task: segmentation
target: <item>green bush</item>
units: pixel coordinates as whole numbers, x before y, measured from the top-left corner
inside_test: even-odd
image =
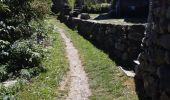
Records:
[[[46,34],[45,31],[40,28],[33,26],[31,22],[34,20],[38,20],[44,18],[45,15],[50,13],[49,9],[47,9],[47,5],[48,6],[50,2],[46,3],[48,2],[44,0],[1,0],[0,3],[0,55],[0,81],[3,81],[13,77],[20,76],[28,79],[32,77],[33,75],[37,75],[39,73],[44,69],[41,64],[41,62],[43,58],[43,49],[41,45],[43,45],[43,42],[39,43],[44,40]]]
[[[0,80],[4,80],[8,78],[7,68],[6,65],[1,65],[0,68]]]
[[[10,43],[7,41],[0,40],[0,64],[5,64],[9,59],[9,55],[8,48],[10,47]]]
[[[105,4],[101,4],[89,5],[85,5],[82,10],[82,12],[91,13],[104,13],[108,12],[110,8],[110,4],[109,4],[103,3]]]
[[[17,71],[21,69],[30,68],[40,66],[42,58],[43,58],[42,54],[43,54],[41,50],[42,50],[40,46],[37,44],[33,42],[35,41],[27,40],[20,40],[15,42],[11,45],[10,52],[10,59],[11,59],[9,64],[10,64],[9,68],[7,69],[11,72],[12,71]]]

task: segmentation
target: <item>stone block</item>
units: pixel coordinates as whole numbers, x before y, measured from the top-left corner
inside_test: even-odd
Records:
[[[169,45],[170,41],[170,34],[166,34],[168,35],[163,35],[158,39],[157,44],[162,47],[166,49],[170,50],[170,43]]]
[[[142,34],[133,32],[134,33],[129,33],[128,35],[128,39],[134,40],[137,41],[141,41],[143,37],[143,35]]]
[[[80,18],[85,20],[90,19],[90,15],[87,13],[82,13],[80,17]]]
[[[162,92],[160,99],[161,100],[170,100],[170,96],[168,96],[166,92]]]

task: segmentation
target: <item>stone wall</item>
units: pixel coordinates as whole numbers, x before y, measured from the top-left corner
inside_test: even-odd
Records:
[[[132,24],[126,23],[120,24],[118,23],[114,24],[110,24],[102,23],[91,20],[82,20],[77,18],[73,18],[66,16],[65,17],[63,20],[66,25],[73,29],[77,29],[80,34],[85,38],[92,42],[95,46],[103,50],[110,55],[110,57],[114,58],[123,64],[122,62],[126,62],[127,63],[123,63],[129,68],[133,68],[134,70],[134,66],[128,66],[129,65],[133,65],[134,60],[136,60],[138,56],[141,51],[141,47],[140,46],[142,42],[142,39],[144,36],[145,25],[141,24]]]
[[[170,1],[168,0],[153,0],[152,5],[150,11],[149,22],[145,38],[143,40],[143,51],[140,55],[139,60],[141,64],[138,67],[137,74],[137,78],[141,79],[143,83],[144,89],[146,94],[150,99],[148,100],[170,100],[170,23],[169,25],[170,17]]]

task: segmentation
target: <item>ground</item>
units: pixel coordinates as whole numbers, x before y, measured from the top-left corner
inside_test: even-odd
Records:
[[[59,28],[57,28],[59,33],[61,34],[61,36],[63,39],[65,43],[66,47],[66,52],[69,62],[70,66],[70,70],[69,74],[68,74],[70,78],[68,79],[70,79],[69,92],[68,96],[66,100],[88,100],[88,98],[91,94],[91,92],[89,88],[88,79],[83,67],[80,59],[78,53],[77,49],[73,46],[73,44],[69,38],[65,35],[65,31],[63,29]]]
[[[115,62],[110,59],[107,54],[93,46],[90,42],[86,40],[75,31],[71,30],[63,24],[58,21],[55,17],[51,17],[46,20],[47,27],[52,27],[53,29],[50,35],[53,39],[53,44],[49,52],[48,59],[46,59],[46,65],[49,70],[45,73],[40,74],[39,76],[33,79],[30,83],[23,87],[23,89],[17,94],[17,98],[21,100],[23,99],[26,100],[38,99],[53,100],[75,100],[75,93],[79,92],[81,94],[76,98],[83,97],[82,100],[138,100],[135,90],[135,86],[133,78],[128,77],[116,66]],[[81,100],[80,98],[76,100]],[[86,96],[81,95],[83,94]]]

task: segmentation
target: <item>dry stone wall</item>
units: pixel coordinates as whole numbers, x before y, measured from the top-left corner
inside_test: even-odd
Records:
[[[152,3],[150,11],[149,22],[146,34],[144,39],[143,40],[143,45],[142,43],[143,48],[143,52],[140,55],[139,60],[141,64],[138,66],[137,73],[137,78],[141,79],[143,83],[144,89],[146,94],[150,99],[148,100],[170,100],[170,23],[169,25],[170,19],[170,0],[153,0]]]
[[[141,51],[141,47],[140,46],[142,42],[142,39],[144,36],[145,25],[141,24],[122,24],[124,25],[118,24],[110,24],[102,23],[91,20],[83,20],[76,18],[65,16],[63,20],[66,25],[73,29],[77,29],[80,34],[84,37],[89,40],[97,47],[103,50],[107,53],[112,57],[116,58],[119,62],[126,62],[125,65],[130,65],[134,64],[133,61],[137,59],[138,56]],[[131,67],[129,68],[133,67],[134,70],[134,66],[129,66]]]

